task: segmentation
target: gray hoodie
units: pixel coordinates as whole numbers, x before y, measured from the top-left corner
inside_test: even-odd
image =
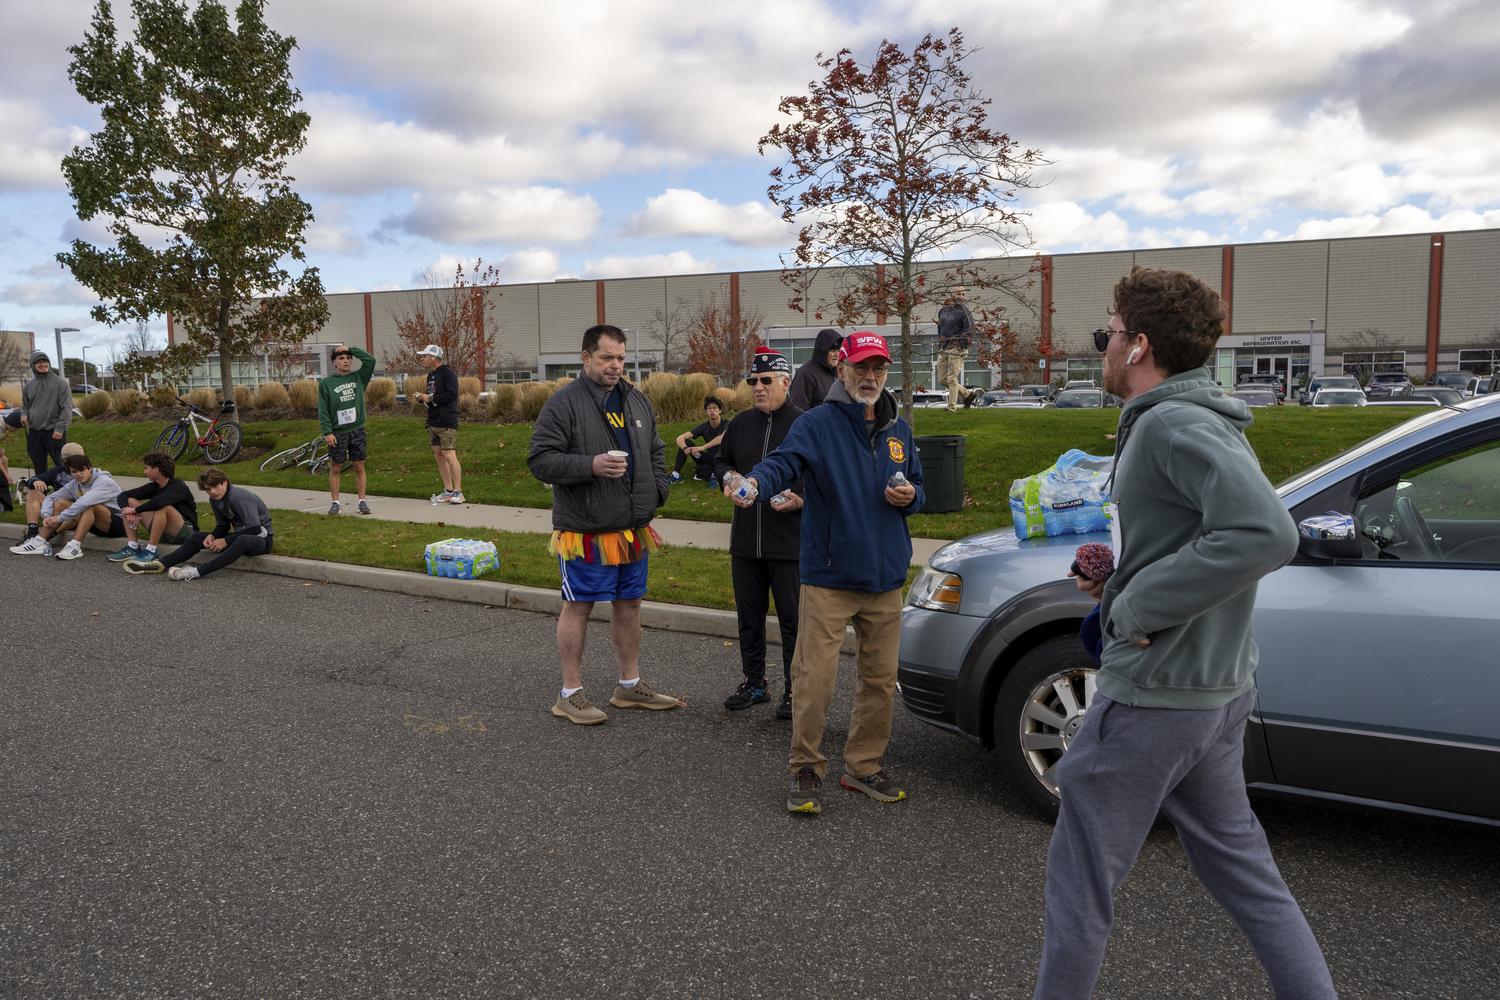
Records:
[[[51,360],[44,351],[31,351],[30,360],[33,378],[24,385],[22,395],[22,406],[29,430],[54,432],[61,431],[65,433],[71,421],[73,405],[70,385],[59,373],[54,364],[45,376],[36,373],[35,366],[39,359]]]
[[[1292,519],[1266,478],[1243,432],[1253,421],[1246,404],[1225,394],[1205,367],[1178,374],[1127,402],[1122,411],[1112,494],[1120,539],[1116,571],[1105,586],[1099,614],[1105,636],[1097,691],[1114,701],[1147,708],[1210,709],[1220,707],[1251,688],[1258,652],[1250,631],[1258,579],[1287,563],[1297,552],[1297,535]],[[1132,643],[1148,636],[1152,644],[1144,650]]]
[[[41,517],[51,516],[61,505],[62,511],[55,516],[64,521],[74,519],[90,506],[102,504],[114,514],[119,514],[118,498],[121,491],[109,472],[94,467],[88,486],[82,486],[70,475],[59,477],[60,487],[43,499],[41,507]]]

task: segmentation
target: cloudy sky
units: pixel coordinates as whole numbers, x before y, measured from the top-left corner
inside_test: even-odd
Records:
[[[968,65],[992,105],[992,123],[1054,161],[1022,200],[1038,250],[1054,252],[1500,227],[1500,7],[1491,0],[1298,0],[1294,2],[931,0],[696,2],[677,0],[553,4],[469,0],[422,6],[399,0],[268,0],[267,21],[299,42],[292,70],[313,120],[306,150],[292,163],[297,188],[316,211],[307,250],[330,292],[411,287],[426,268],[482,257],[518,281],[774,268],[791,239],[766,200],[767,171],[781,161],[757,155],[756,140],[778,121],[778,98],[803,91],[816,72],[815,55],[845,47],[864,57],[885,37],[904,43],[959,25],[976,51]],[[98,121],[67,80],[67,46],[82,39],[92,6],[79,0],[0,0],[6,30],[0,38],[0,324],[10,329],[84,328],[65,344],[105,344],[120,336],[88,318],[93,294],[70,280],[53,259],[75,236],[97,239],[98,227],[77,221],[57,163]]]

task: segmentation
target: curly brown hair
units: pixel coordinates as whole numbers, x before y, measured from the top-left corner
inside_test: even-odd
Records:
[[[199,489],[207,490],[220,484],[229,482],[227,475],[220,468],[212,467],[203,470],[198,478]]]
[[[1120,316],[1128,330],[1149,336],[1156,364],[1168,377],[1206,365],[1223,333],[1227,310],[1219,294],[1199,278],[1184,271],[1147,268],[1137,265],[1114,285],[1112,312]]]

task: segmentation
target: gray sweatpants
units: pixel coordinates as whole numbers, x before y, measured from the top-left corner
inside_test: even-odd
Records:
[[[1201,711],[1130,707],[1099,696],[1056,769],[1062,804],[1048,853],[1044,946],[1034,997],[1043,1000],[1091,997],[1114,920],[1113,896],[1133,865],[1160,809],[1173,822],[1193,872],[1242,929],[1264,968],[1278,1000],[1336,998],[1324,957],[1303,915],[1278,872],[1263,831],[1249,805],[1242,768],[1245,725],[1255,698],[1252,690],[1219,709]]]

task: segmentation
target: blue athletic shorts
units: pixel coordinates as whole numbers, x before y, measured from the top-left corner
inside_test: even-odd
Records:
[[[647,577],[648,557],[644,555],[638,561],[616,566],[598,563],[589,563],[582,559],[566,560],[559,558],[562,581],[561,590],[563,598],[568,601],[591,602],[637,599],[644,596],[647,589]]]

